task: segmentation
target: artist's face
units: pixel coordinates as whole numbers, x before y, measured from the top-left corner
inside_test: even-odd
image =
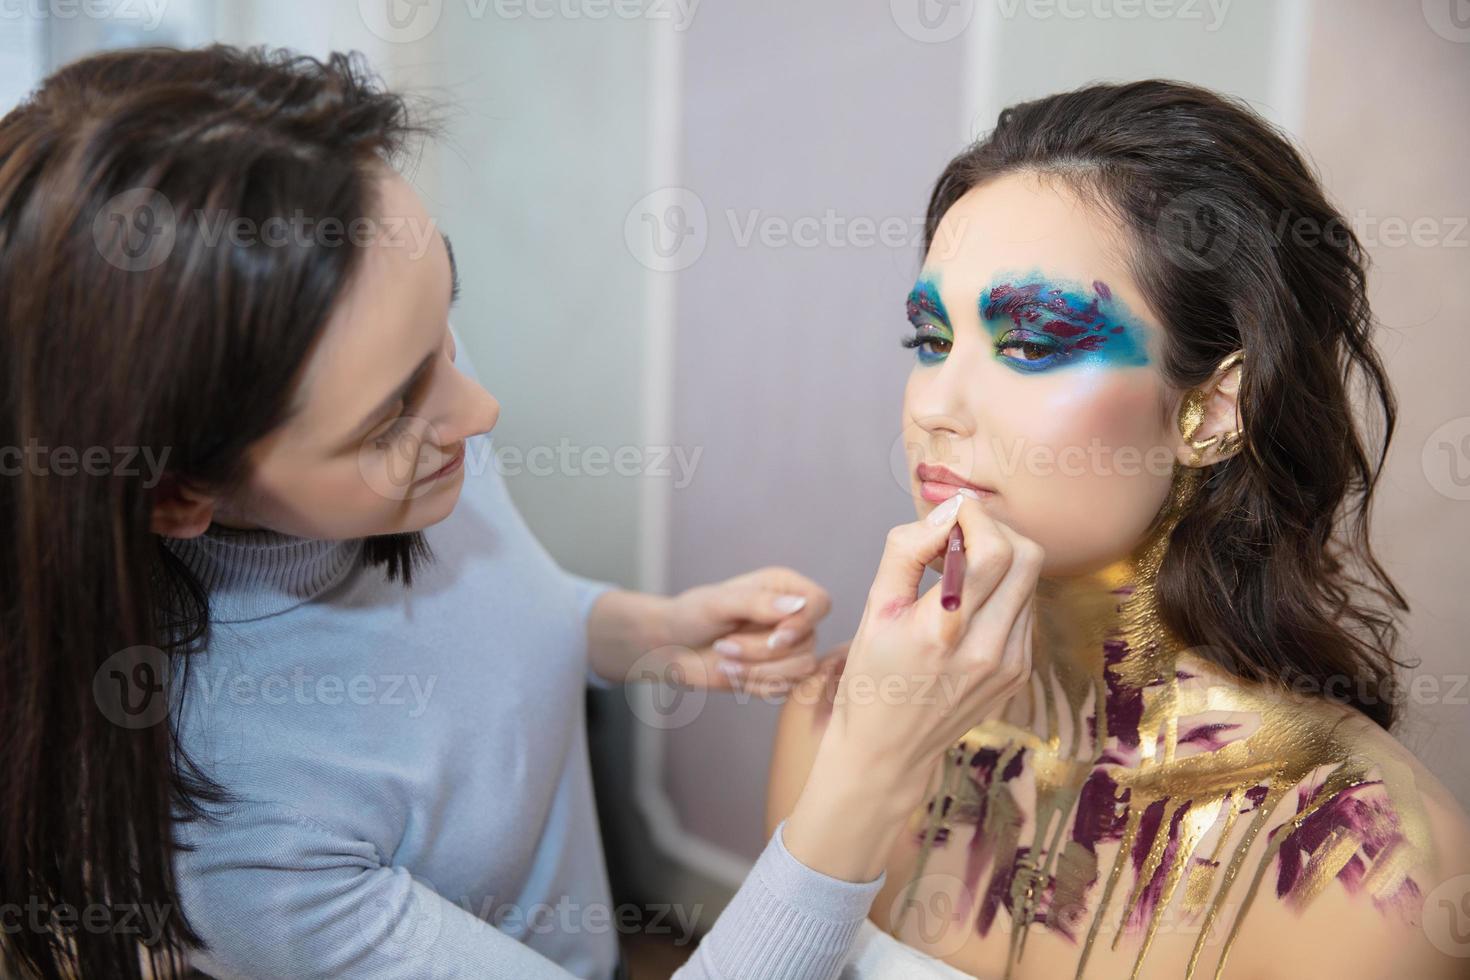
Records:
[[[1047,557],[1044,575],[1082,574],[1125,556],[1139,543],[1167,496],[1178,437],[1171,424],[1181,393],[1167,388],[1158,369],[1163,329],[1125,267],[1120,229],[1059,184],[1016,173],[972,189],[944,214],[907,307],[917,346],[904,404],[905,439],[910,448],[911,490],[921,516],[956,491],[956,479],[991,490],[981,495],[987,513],[1043,546]]]
[[[246,487],[216,505],[214,519],[230,526],[263,527],[301,536],[338,539],[420,530],[447,517],[456,503],[466,474],[465,439],[493,428],[500,410],[495,398],[454,366],[455,349],[448,322],[455,277],[451,254],[410,184],[385,168],[375,209],[381,231],[360,254],[361,264],[310,357],[296,395],[302,407],[294,417],[251,449],[253,472]],[[432,476],[459,457],[448,473]]]

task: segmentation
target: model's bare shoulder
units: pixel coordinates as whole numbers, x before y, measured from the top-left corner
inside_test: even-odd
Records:
[[[766,832],[768,836],[791,811],[805,784],[826,727],[846,657],[846,643],[824,655],[816,671],[791,688],[780,712],[769,774],[766,814]]]
[[[1348,752],[1341,760],[1304,780],[1283,798],[1272,816],[1273,829],[1260,844],[1271,854],[1270,901],[1260,902],[1243,923],[1236,949],[1248,975],[1288,978],[1328,975],[1356,978],[1413,977],[1417,980],[1449,980],[1470,975],[1470,817],[1448,789],[1397,738],[1354,710],[1324,703],[1311,710],[1336,719],[1330,730]]]

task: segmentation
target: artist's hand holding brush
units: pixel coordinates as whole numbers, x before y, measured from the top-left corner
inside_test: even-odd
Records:
[[[891,530],[856,634],[849,647],[830,717],[809,777],[787,821],[783,837],[790,852],[809,866],[849,881],[870,881],[882,870],[889,848],[915,806],[944,751],[979,721],[993,715],[1030,677],[1033,597],[1044,554],[1040,546],[990,517],[975,496],[964,490],[937,506],[926,518]],[[926,567],[947,558],[949,575],[920,596],[918,590]]]

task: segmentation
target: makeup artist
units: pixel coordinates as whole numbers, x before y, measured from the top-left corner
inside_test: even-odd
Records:
[[[191,967],[210,977],[608,978],[621,969],[599,845],[580,696],[583,683],[620,684],[634,665],[675,668],[695,686],[779,688],[815,669],[813,628],[829,607],[823,590],[791,570],[768,568],[667,597],[628,592],[562,572],[527,530],[489,459],[498,410],[448,324],[457,279],[448,243],[435,231],[421,255],[385,229],[433,226],[416,193],[391,167],[419,130],[358,61],[220,48],[108,52],[65,67],[0,122],[0,446],[38,448],[0,479],[4,752],[0,754],[0,893],[34,911],[0,933],[4,975],[128,979]],[[741,888],[678,977],[800,980],[835,976],[883,879],[882,862],[945,748],[1029,675],[1031,607],[1041,552],[961,495],[889,535],[811,778]],[[966,559],[957,610],[917,588],[958,524]],[[207,235],[210,215],[262,231],[256,238]],[[575,927],[542,925],[532,911],[571,903]],[[318,221],[312,233],[268,233],[294,214]],[[943,711],[917,692],[945,691]]]

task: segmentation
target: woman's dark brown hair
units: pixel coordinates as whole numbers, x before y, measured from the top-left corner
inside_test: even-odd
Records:
[[[1244,350],[1240,400],[1245,450],[1212,466],[1193,505],[1173,530],[1156,584],[1162,620],[1184,641],[1238,675],[1348,702],[1387,730],[1396,718],[1394,671],[1398,630],[1392,610],[1407,611],[1407,603],[1374,556],[1369,539],[1370,504],[1395,425],[1396,402],[1371,339],[1373,322],[1365,290],[1367,256],[1348,224],[1325,198],[1316,177],[1287,139],[1246,105],[1195,86],[1162,79],[1087,87],[1004,108],[993,131],[951,160],[936,183],[926,212],[926,250],[944,213],[968,190],[1007,173],[1028,173],[1063,184],[1128,229],[1130,270],[1166,329],[1161,372],[1180,391],[1201,385],[1229,353]],[[1382,439],[1374,456],[1353,412],[1355,372],[1381,413]]]
[[[177,973],[183,947],[200,943],[180,909],[171,863],[174,819],[207,819],[207,805],[229,800],[179,749],[172,720],[137,726],[108,712],[93,687],[104,661],[128,674],[153,668],[152,650],[178,678],[208,636],[207,594],[149,526],[153,504],[171,480],[227,494],[247,476],[247,448],[283,423],[307,358],[360,260],[350,236],[252,245],[211,239],[202,213],[264,223],[298,214],[347,226],[370,214],[377,163],[392,163],[427,126],[410,123],[405,98],[383,90],[358,57],[335,54],[324,62],[287,52],[217,46],[193,51],[153,48],[101,54],[66,66],[0,121],[0,446],[12,449],[0,485],[0,733],[0,895],[7,917],[0,935],[0,973],[125,979]],[[429,557],[420,534],[367,538],[363,560],[408,585],[415,563]],[[135,914],[146,907],[163,920],[162,942],[140,943]],[[149,480],[138,446],[166,461],[162,480]]]

